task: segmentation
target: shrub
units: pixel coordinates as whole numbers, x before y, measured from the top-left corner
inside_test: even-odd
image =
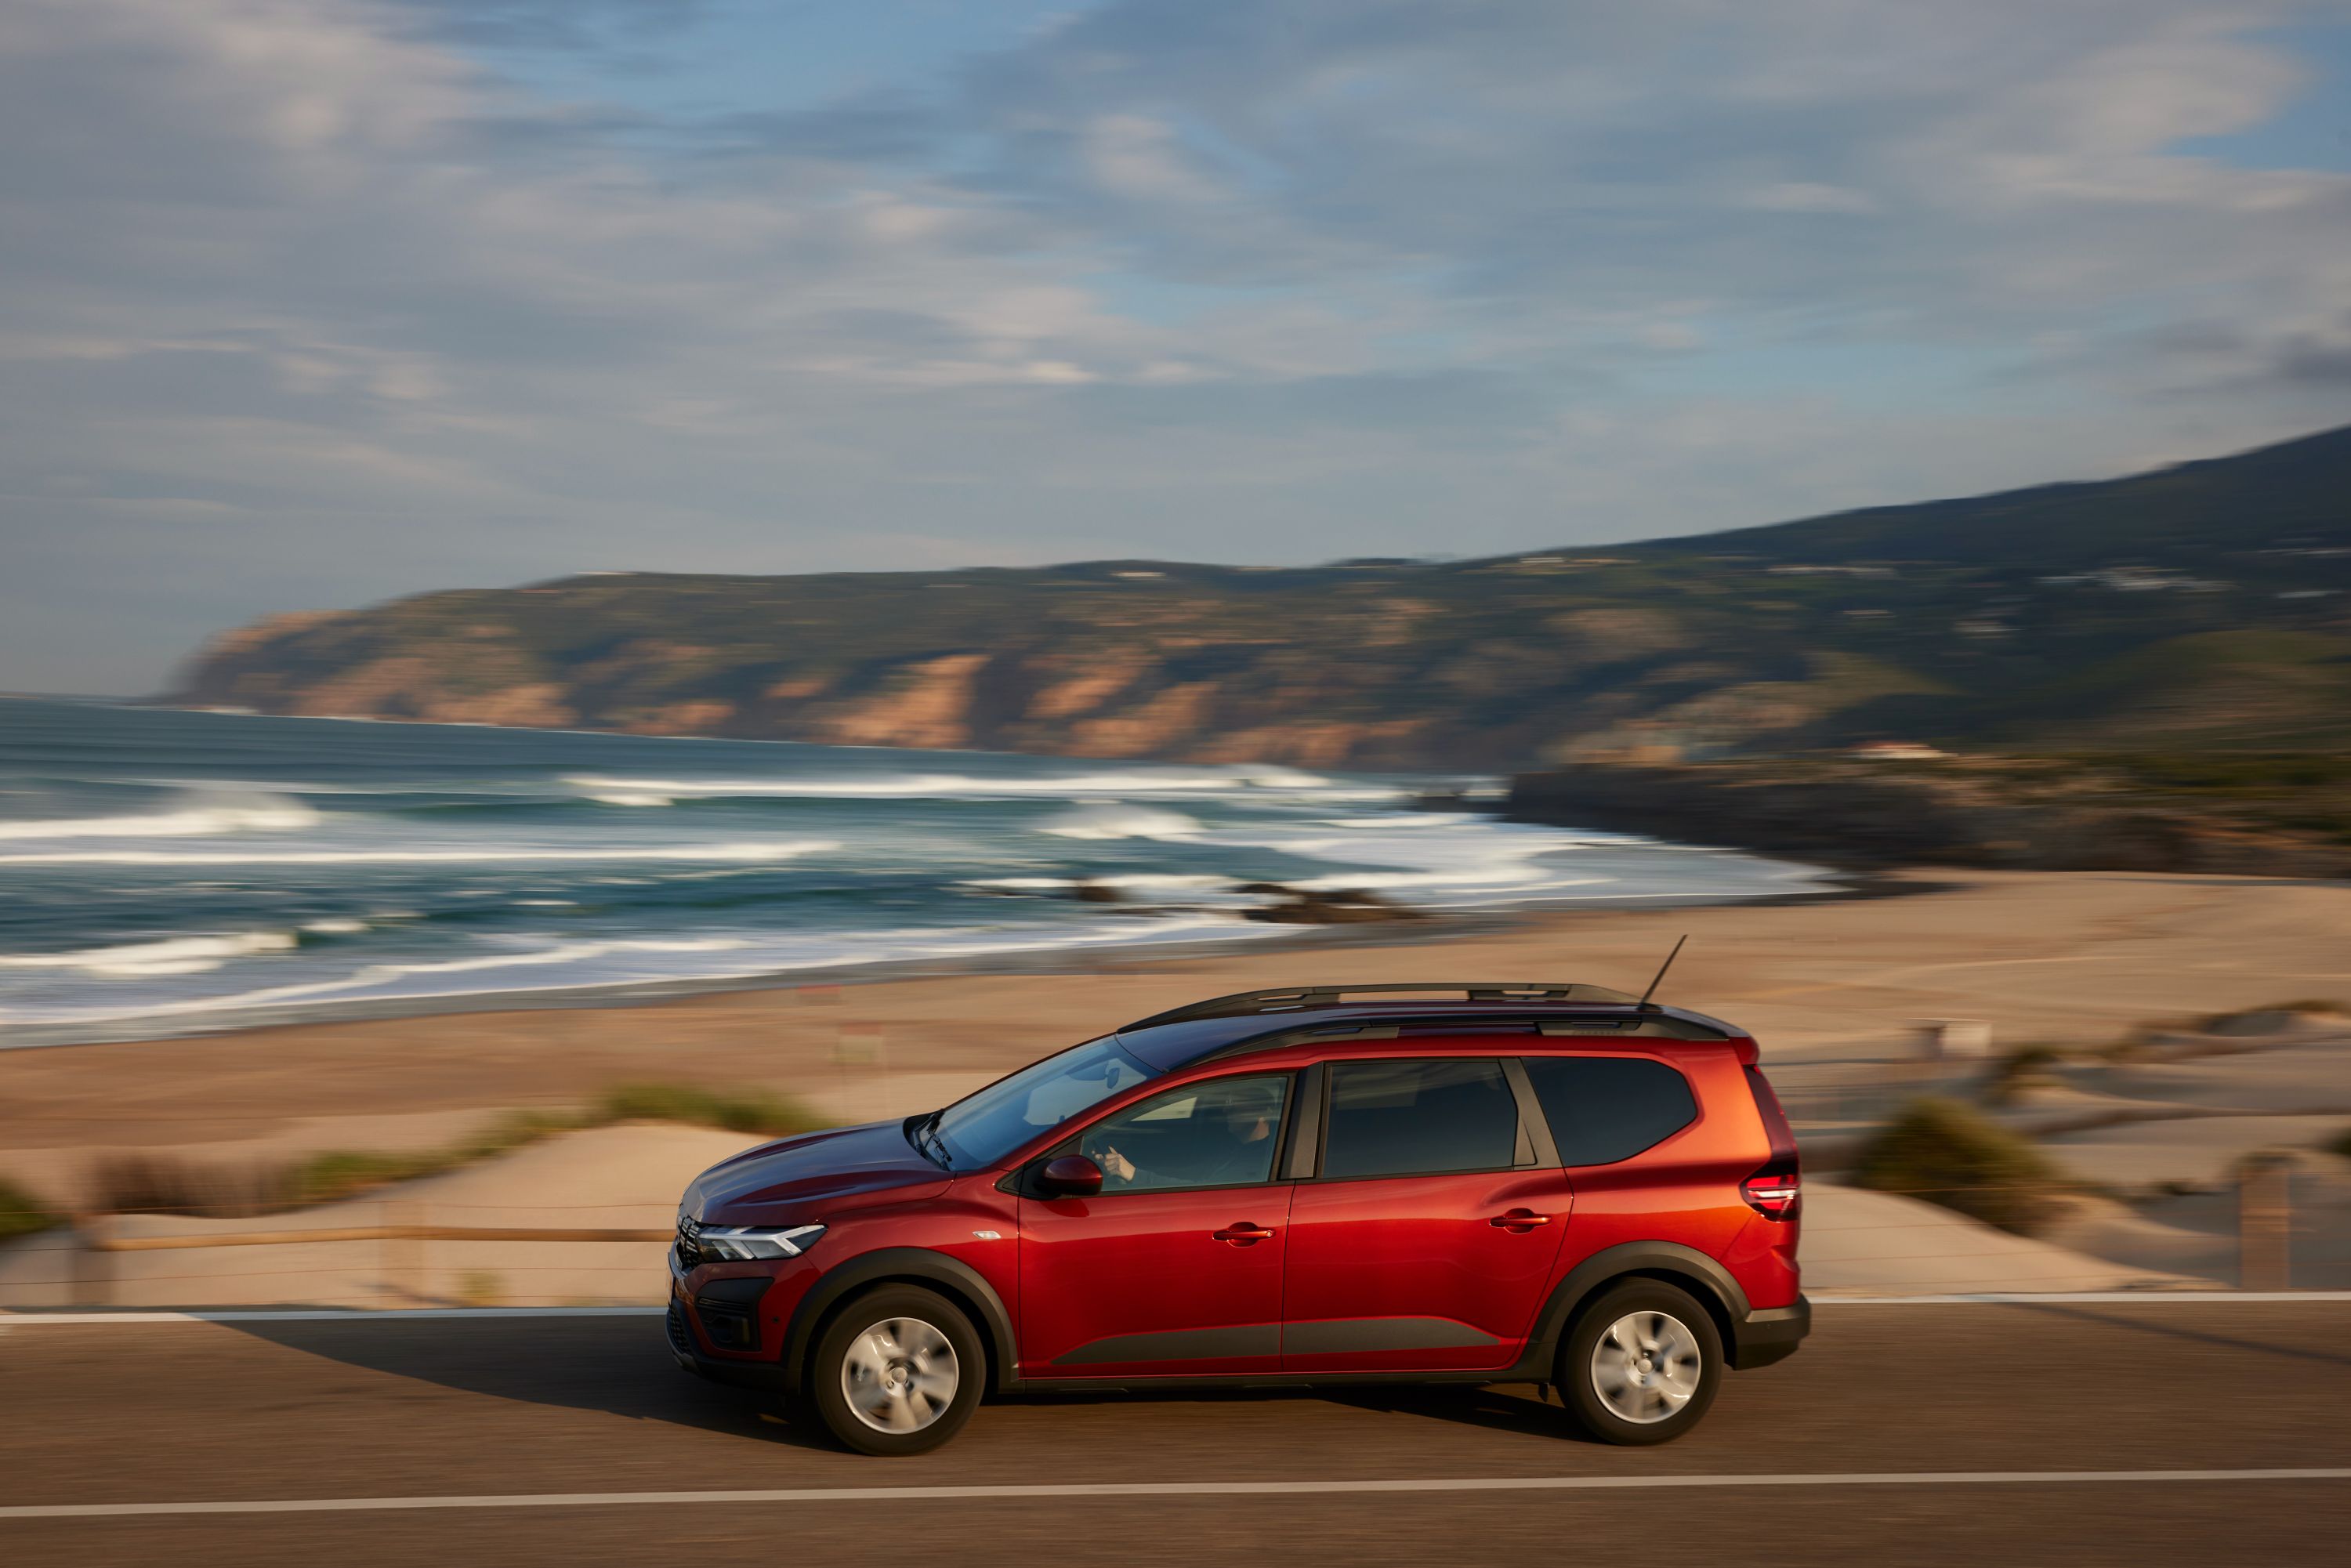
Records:
[[[465,1142],[444,1151],[444,1164],[436,1168],[452,1168],[498,1155],[561,1133],[579,1130],[593,1124],[590,1119],[575,1114],[530,1112],[513,1112]]]
[[[432,1174],[461,1163],[447,1157],[449,1151],[424,1151],[406,1154],[372,1151],[326,1151],[308,1156],[286,1175],[284,1200],[290,1207],[304,1207],[332,1202],[360,1195],[375,1188]]]
[[[2011,1103],[2036,1081],[2043,1079],[2064,1059],[2058,1048],[2047,1044],[2034,1043],[2012,1047],[1991,1065],[1984,1089],[1984,1097],[1992,1103],[2003,1104]]]
[[[1958,1102],[1933,1098],[1914,1101],[1897,1118],[1878,1131],[1858,1154],[1854,1176],[1856,1186],[1919,1197],[2016,1233],[2032,1234],[2053,1218],[2068,1186],[2052,1162],[2033,1145]]]
[[[115,1155],[98,1161],[90,1183],[89,1207],[99,1213],[168,1213],[215,1218],[245,1217],[272,1212],[288,1206],[285,1171],[256,1164],[244,1166],[208,1164],[166,1155]]]
[[[168,1156],[126,1155],[102,1162],[92,1184],[91,1208],[105,1213],[174,1213],[204,1216],[252,1216],[333,1202],[490,1159],[555,1134],[633,1120],[672,1121],[757,1134],[780,1134],[814,1128],[820,1122],[794,1102],[759,1091],[727,1093],[679,1085],[647,1084],[615,1087],[585,1114],[515,1112],[464,1142],[434,1149],[398,1152],[359,1150],[324,1151],[279,1167],[208,1166]]]
[[[820,1124],[802,1108],[788,1099],[757,1091],[729,1094],[681,1085],[640,1084],[619,1086],[608,1092],[601,1105],[601,1121],[654,1120],[713,1126],[747,1134],[782,1134],[808,1130]]]
[[[463,1274],[456,1285],[458,1298],[465,1306],[479,1308],[498,1306],[502,1303],[506,1293],[502,1277],[495,1272],[485,1270],[473,1270]]]
[[[2209,1031],[2239,1019],[2258,1015],[2279,1013],[2293,1015],[2302,1014],[2337,1015],[2349,1011],[2340,1000],[2322,998],[2302,998],[2204,1015],[2197,1019],[2194,1026]]]
[[[37,1233],[62,1223],[61,1217],[49,1210],[28,1193],[11,1183],[0,1180],[0,1240]]]

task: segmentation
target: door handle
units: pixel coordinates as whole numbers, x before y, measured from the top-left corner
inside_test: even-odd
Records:
[[[1247,1247],[1261,1240],[1270,1239],[1275,1234],[1273,1230],[1257,1226],[1252,1222],[1238,1222],[1231,1226],[1212,1233],[1213,1239],[1238,1247]]]
[[[1534,1213],[1525,1208],[1515,1208],[1508,1213],[1490,1218],[1489,1225],[1508,1230],[1515,1234],[1524,1234],[1535,1228],[1550,1223],[1551,1216]]]

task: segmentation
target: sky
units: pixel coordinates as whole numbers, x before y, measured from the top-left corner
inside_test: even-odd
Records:
[[[1131,556],[1291,564],[1364,555],[1471,555],[1688,532],[2157,465],[2351,422],[2351,0],[8,0],[0,27],[0,690],[152,692],[204,637],[263,614],[611,569],[769,572],[1001,565]]]

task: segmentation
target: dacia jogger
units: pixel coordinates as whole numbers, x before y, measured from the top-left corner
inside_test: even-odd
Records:
[[[680,1364],[705,1376],[768,1388],[858,1452],[919,1453],[948,1439],[990,1391],[1391,1383],[1546,1383],[1587,1432],[1612,1444],[1658,1444],[1690,1429],[1715,1399],[1724,1372],[1765,1366],[1793,1353],[1810,1327],[1797,1262],[1802,1185],[1796,1145],[1750,1035],[1729,1023],[1586,984],[1473,985],[1249,991],[1155,1015],[1042,1060],[928,1114],[785,1138],[735,1155],[698,1176],[684,1192],[670,1260],[669,1345]]]

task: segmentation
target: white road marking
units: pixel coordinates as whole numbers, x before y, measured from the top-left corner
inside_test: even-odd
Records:
[[[989,1486],[858,1487],[760,1490],[95,1503],[0,1507],[0,1519],[146,1517],[152,1516],[734,1504],[1166,1497],[1720,1489],[1771,1489],[1873,1486],[2008,1486],[2170,1484],[2195,1482],[2303,1482],[2351,1480],[2351,1468],[2288,1469],[1716,1474],[1200,1482],[1019,1484]]]
[[[1810,1298],[1813,1307],[1855,1305],[1973,1305],[1977,1304],[2111,1303],[2141,1305],[2214,1303],[2351,1302],[2351,1291],[2155,1291],[2048,1292],[1990,1292],[1961,1294],[1892,1296],[1830,1295]]]

